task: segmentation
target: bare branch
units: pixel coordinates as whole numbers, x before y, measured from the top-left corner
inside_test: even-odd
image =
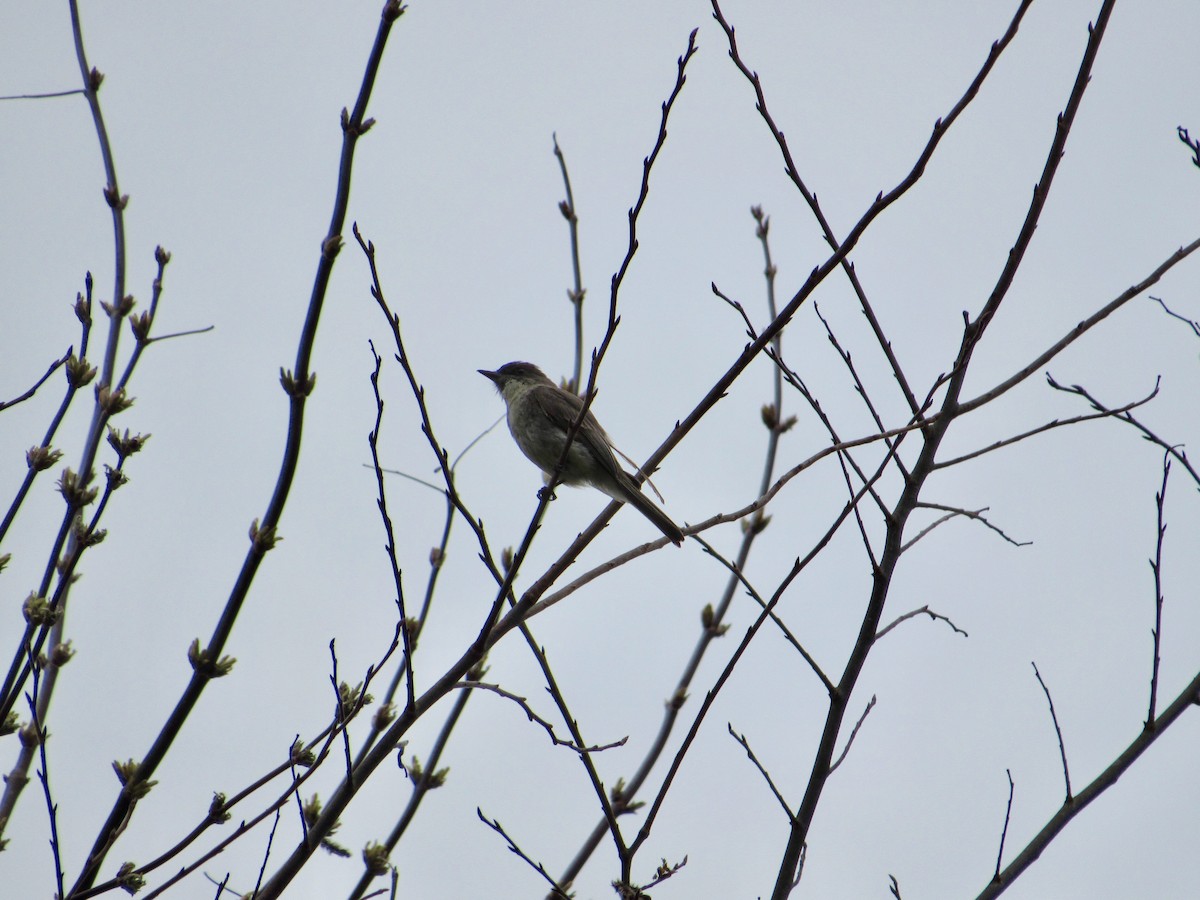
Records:
[[[58,830],[58,807],[53,798],[50,786],[46,745],[48,734],[39,711],[42,667],[40,663],[34,660],[32,679],[32,693],[27,697],[31,718],[26,730],[30,733],[23,735],[23,741],[30,739],[36,741],[40,763],[38,777],[43,789],[44,798],[47,809],[50,831],[50,846],[53,860],[58,897],[64,896],[64,878]]]
[[[292,371],[281,371],[281,381],[288,396],[289,426],[276,483],[255,533],[263,539],[253,539],[230,594],[203,653],[206,659],[218,660],[231,633],[265,553],[271,548],[298,466],[306,402],[316,383],[311,366],[316,334],[334,262],[342,245],[342,232],[348,207],[356,141],[371,127],[366,110],[391,27],[400,14],[400,3],[386,3],[352,112],[343,110],[341,156],[330,221],[321,249]],[[96,96],[100,73],[87,66],[76,0],[69,0],[77,54],[94,122],[100,137],[108,182],[104,193],[113,212],[117,264],[113,302],[123,308],[125,268],[123,209],[126,201],[118,192],[114,166]],[[142,758],[136,777],[145,781],[156,771],[211,678],[197,668],[148,752]],[[117,833],[134,809],[133,792],[120,792],[91,849],[71,893],[78,893],[93,884]],[[103,383],[112,383],[117,328],[111,328],[103,373]],[[281,881],[286,884],[299,868],[295,864],[309,856],[314,849],[306,845],[303,853],[293,855],[284,865]],[[266,884],[259,900],[274,896],[270,883]],[[336,817],[336,812],[322,823],[327,828]]]
[[[902,546],[902,550],[906,551],[914,544],[937,527],[952,519],[960,516],[979,522],[996,533],[1007,542],[1018,547],[1031,545],[1033,541],[1017,541],[991,522],[982,514],[991,508],[985,507],[975,510],[968,510],[963,508],[922,501],[917,503],[915,507],[936,510],[941,510],[948,513],[924,528]]]
[[[216,326],[211,325],[177,332],[170,333],[163,335],[158,335],[147,338],[146,343],[147,345],[176,338],[196,335],[210,332],[214,330]]]
[[[698,536],[694,536],[707,553],[723,565],[742,585],[763,611],[768,611],[772,622],[779,628],[785,639],[801,656],[820,680],[828,693],[833,694],[836,688],[817,663],[785,624],[772,609],[768,610],[768,603],[747,579],[736,564],[728,560],[722,555],[708,542]]]
[[[1155,622],[1152,634],[1153,644],[1152,673],[1147,717],[1145,727],[1151,727],[1156,715],[1156,710],[1160,664],[1162,613],[1164,601],[1161,578],[1163,549],[1166,526],[1164,518],[1165,497],[1171,466],[1170,456],[1164,452],[1162,482],[1159,490],[1156,494],[1156,537],[1154,558],[1149,561],[1153,574],[1155,597]]]
[[[1009,784],[1009,792],[1006,810],[998,852],[994,876],[994,880],[1000,878],[1000,869],[1002,861],[1007,832],[1011,819],[1011,814],[1014,796],[1015,786],[1011,774],[1011,770],[1006,769],[1006,774]]]
[[[793,818],[790,806],[779,791],[771,777],[752,750],[744,734],[738,734],[733,728],[732,723],[727,723],[728,732],[744,749],[748,757],[763,777],[790,822]]]
[[[637,886],[626,883],[614,883],[614,888],[623,900],[642,900],[649,897],[645,892],[671,878],[686,866],[689,858],[685,855],[679,863],[672,865],[664,858],[656,870],[655,876],[650,882]]]
[[[1116,419],[1128,423],[1140,431],[1145,439],[1157,445],[1184,467],[1198,487],[1200,487],[1200,471],[1193,467],[1181,445],[1170,443],[1156,434],[1129,413],[1113,410]],[[1086,399],[1095,409],[1107,412],[1108,408],[1080,385],[1063,386],[1048,376],[1047,379],[1051,387],[1066,393],[1073,393]]]
[[[1043,827],[1026,845],[1007,867],[1000,871],[977,896],[979,900],[990,900],[1000,895],[1039,857],[1066,825],[1113,785],[1137,760],[1158,739],[1186,712],[1200,702],[1200,674],[1197,674],[1148,728],[1144,727],[1120,755],[1068,803],[1064,803]]]
[[[566,889],[570,887],[569,883],[561,885],[552,878],[541,863],[535,861],[524,852],[520,848],[504,829],[498,820],[486,818],[481,809],[477,807],[477,816],[485,824],[501,836],[506,841],[509,850],[524,861],[547,881],[551,888],[551,897],[570,900],[570,896]]]
[[[57,98],[69,96],[86,94],[86,91],[82,89],[72,89],[63,91],[39,93],[8,95],[0,96],[0,101]]]
[[[1200,248],[1200,237],[1190,243],[1181,247],[1172,254],[1143,280],[1127,289],[1091,316],[1076,325],[1046,350],[1012,376],[989,390],[968,401],[959,404],[959,412],[969,412],[993,400],[1023,381],[1036,371],[1041,369],[1063,350],[1122,306],[1155,284],[1172,268]]]
[[[1094,414],[1088,414],[1060,420],[1056,419],[1037,427],[955,458],[935,463],[934,469],[942,469],[954,466],[1053,429],[1072,425],[1084,422],[1118,415],[1148,403],[1157,396],[1159,388],[1157,380],[1155,386],[1147,396],[1113,409],[1106,409]]]
[[[599,752],[624,746],[628,740],[628,736],[606,744],[582,747],[576,743],[559,738],[554,730],[553,725],[533,711],[526,698],[508,691],[496,684],[475,681],[459,682],[455,687],[466,690],[476,689],[489,691],[514,702],[524,711],[530,721],[540,725],[547,733],[555,746],[562,746],[580,754]]]
[[[553,152],[559,164],[564,184],[566,199],[560,203],[559,208],[568,223],[570,240],[573,278],[573,288],[567,293],[574,309],[574,323],[575,345],[573,373],[570,390],[579,393],[582,377],[583,345],[583,303],[586,293],[582,281],[578,231],[578,218],[572,188],[564,155],[554,133],[553,138]]]
[[[718,288],[715,282],[710,282],[711,292],[721,299],[739,314],[746,326],[746,333],[752,339],[757,339],[758,334],[743,305],[738,301],[733,300]]]
[[[1151,295],[1149,299],[1158,303],[1166,313],[1170,316],[1186,323],[1191,329],[1196,336],[1200,337],[1200,322],[1188,318],[1171,310],[1162,299]]]
[[[846,757],[850,750],[854,740],[857,735],[867,716],[877,703],[876,696],[873,694],[858,720],[853,727],[850,735],[842,751],[832,762],[829,767],[829,773],[832,774],[840,765]]]
[[[1063,767],[1066,797],[1063,804],[1069,804],[1072,799],[1072,795],[1067,758],[1062,732],[1058,722],[1053,702],[1048,688],[1038,670],[1036,663],[1031,663],[1038,681],[1045,694],[1056,733]]]
[[[374,364],[370,379],[376,406],[376,413],[374,426],[368,436],[369,447],[376,479],[377,493],[376,504],[380,514],[386,537],[385,552],[389,560],[399,620],[399,630],[404,649],[403,663],[407,705],[411,708],[415,703],[415,689],[412,663],[413,639],[409,629],[402,575],[396,553],[395,537],[392,519],[388,511],[384,477],[379,458],[378,445],[384,410],[384,403],[379,387],[382,359],[370,343]],[[348,743],[347,745],[347,778],[351,778]]]
[[[73,353],[73,348],[68,348],[67,352],[60,358],[51,364],[47,370],[33,386],[20,395],[8,401],[0,402],[0,411],[13,407],[33,397],[39,388],[50,378],[52,374],[69,360]]]
[[[903,614],[881,629],[876,633],[875,640],[879,640],[903,622],[921,615],[928,615],[933,621],[942,620],[955,632],[965,637],[969,636],[967,632],[959,627],[950,619],[946,616],[933,611],[926,605]]]

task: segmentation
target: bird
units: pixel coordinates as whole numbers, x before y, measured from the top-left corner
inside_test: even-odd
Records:
[[[482,369],[476,371],[491,380],[506,403],[509,429],[518,447],[549,479],[561,459],[569,430],[579,417],[584,402],[577,395],[558,386],[535,364],[514,360],[494,371]],[[642,492],[638,483],[618,463],[614,455],[612,441],[589,410],[575,435],[559,476],[560,482],[573,486],[585,485],[593,487],[615,500],[633,506],[677,546],[683,545],[683,531]]]

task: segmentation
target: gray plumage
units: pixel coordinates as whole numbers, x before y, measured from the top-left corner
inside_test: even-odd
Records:
[[[557,386],[536,366],[527,362],[511,362],[494,371],[478,370],[495,384],[507,405],[507,420],[511,434],[524,455],[548,476],[559,462],[569,429],[578,417],[583,404],[578,396]],[[617,501],[628,503],[639,511],[676,545],[682,545],[683,534],[677,525],[642,493],[638,484],[618,463],[612,449],[612,441],[589,410],[575,436],[559,477],[563,484],[592,486]]]

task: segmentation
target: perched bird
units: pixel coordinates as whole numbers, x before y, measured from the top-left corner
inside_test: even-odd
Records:
[[[495,371],[477,370],[493,382],[506,403],[509,429],[521,452],[549,477],[561,458],[569,430],[578,417],[583,405],[580,397],[559,387],[536,366],[527,362],[509,362]],[[638,484],[616,461],[611,440],[589,410],[575,435],[559,476],[562,483],[569,485],[590,485],[617,501],[627,503],[637,509],[676,545],[682,545],[684,535],[678,526],[642,493]]]

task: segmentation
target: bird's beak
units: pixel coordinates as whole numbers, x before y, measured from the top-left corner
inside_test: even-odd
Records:
[[[495,384],[499,386],[502,377],[496,371],[482,370],[476,370],[481,374],[488,378]]]

